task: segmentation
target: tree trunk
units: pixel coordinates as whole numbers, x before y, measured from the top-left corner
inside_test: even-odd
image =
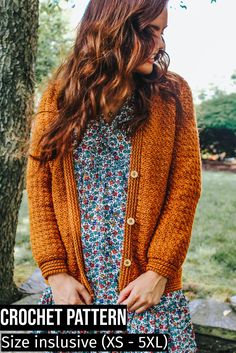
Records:
[[[0,233],[0,304],[9,304],[21,297],[13,278],[14,270],[14,251],[18,214],[25,182],[25,169],[27,160],[26,149],[29,138],[30,127],[29,118],[33,113],[33,101],[35,80],[34,76],[38,35],[39,0],[0,0],[0,107],[0,166],[0,222],[1,226]]]

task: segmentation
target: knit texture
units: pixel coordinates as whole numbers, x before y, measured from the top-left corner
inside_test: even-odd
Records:
[[[179,120],[176,116],[176,109],[174,101],[164,102],[159,95],[152,98],[149,120],[131,139],[132,144],[128,185],[124,234],[124,243],[119,280],[119,287],[120,291],[145,271],[152,270],[167,278],[165,293],[182,288],[182,266],[186,256],[190,242],[196,207],[201,195],[201,164],[199,140],[196,117],[191,90],[187,82],[180,76],[176,74],[180,87],[180,97],[185,115]],[[27,165],[26,184],[29,208],[31,245],[33,256],[46,280],[50,274],[67,272],[83,284],[93,296],[93,291],[85,275],[81,239],[81,229],[80,212],[75,178],[72,152],[66,155],[62,162],[54,161],[49,162],[42,168],[38,169],[38,162],[29,157]],[[32,130],[30,149],[30,153],[38,156],[37,142],[43,132],[57,112],[56,99],[59,85],[55,83],[48,86],[41,99],[37,117]],[[134,170],[138,173],[138,177],[132,177]],[[130,266],[126,266],[128,258],[131,262]],[[129,218],[133,218],[135,222],[130,222]]]

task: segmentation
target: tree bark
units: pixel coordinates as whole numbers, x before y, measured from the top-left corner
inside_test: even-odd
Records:
[[[35,80],[34,74],[37,50],[38,32],[39,0],[0,0],[0,116],[0,166],[0,222],[1,226],[0,233],[0,304],[8,304],[13,302],[22,296],[14,282],[14,254],[15,238],[18,218],[18,214],[25,182],[25,171],[27,159],[26,147],[29,139],[30,129],[30,118],[33,113],[33,103]]]

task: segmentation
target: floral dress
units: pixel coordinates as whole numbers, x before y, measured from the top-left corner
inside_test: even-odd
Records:
[[[81,143],[76,145],[75,138],[73,155],[75,176],[77,185],[81,216],[81,237],[86,275],[94,291],[94,304],[116,304],[118,297],[118,282],[123,242],[124,227],[131,147],[131,141],[123,130],[117,128],[117,122],[133,118],[134,96],[133,93],[124,103],[109,125],[102,117],[89,122]],[[189,309],[189,302],[181,289],[162,295],[159,303],[142,313],[127,312],[127,333],[164,333],[169,335],[168,352],[185,353],[198,352]],[[47,287],[40,298],[39,304],[54,304],[51,287]],[[61,331],[61,333],[108,333],[113,331]],[[50,333],[58,333],[58,331],[50,331]]]

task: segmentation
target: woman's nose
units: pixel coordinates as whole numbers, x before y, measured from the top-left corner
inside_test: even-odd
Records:
[[[156,45],[157,51],[161,50],[165,50],[165,45],[166,47],[165,42],[165,41],[162,34],[161,36],[157,38],[156,43]]]

